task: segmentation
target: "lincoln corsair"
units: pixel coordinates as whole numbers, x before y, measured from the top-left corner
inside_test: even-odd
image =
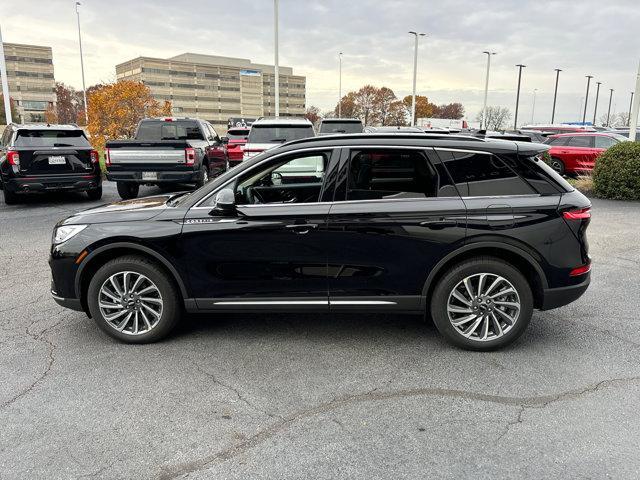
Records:
[[[182,312],[263,312],[267,311],[420,313],[431,319],[449,342],[467,349],[488,350],[510,344],[524,332],[535,309],[548,310],[578,299],[589,286],[591,268],[586,232],[590,217],[590,202],[541,160],[545,145],[450,135],[400,133],[326,136],[292,141],[254,156],[194,192],[142,198],[89,209],[59,222],[54,229],[50,259],[53,298],[62,306],[85,312],[108,334],[124,342],[144,343],[163,339],[179,321]]]

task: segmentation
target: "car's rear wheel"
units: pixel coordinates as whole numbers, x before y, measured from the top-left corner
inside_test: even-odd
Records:
[[[96,201],[101,199],[102,197],[103,192],[102,190],[102,186],[101,186],[94,189],[87,190],[87,195],[89,199],[89,200]]]
[[[137,197],[139,192],[139,186],[137,183],[129,182],[117,182],[117,189],[118,193],[123,200],[133,199]]]
[[[87,294],[87,303],[92,316],[98,326],[110,336],[127,343],[147,343],[157,341],[167,336],[179,321],[181,311],[178,291],[168,274],[156,264],[146,258],[135,256],[123,256],[110,261],[97,271],[90,282]]]
[[[556,157],[552,157],[551,160],[550,165],[558,174],[563,175],[565,174],[565,167],[564,162],[560,159]]]
[[[503,347],[515,341],[525,330],[531,319],[533,308],[533,298],[530,286],[521,272],[508,263],[492,257],[479,257],[462,262],[448,271],[441,279],[434,290],[431,302],[431,315],[436,326],[441,333],[449,342],[466,349],[484,351]]]
[[[203,163],[200,168],[198,178],[198,180],[196,184],[196,188],[200,188],[206,184],[208,183],[210,176],[209,166]]]
[[[9,205],[13,205],[17,203],[19,199],[19,195],[14,192],[11,191],[6,188],[3,188],[4,200],[5,204]]]

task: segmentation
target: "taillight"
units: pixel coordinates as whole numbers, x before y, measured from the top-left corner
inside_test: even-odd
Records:
[[[572,269],[569,275],[572,277],[579,276],[588,273],[591,269],[591,264],[588,264]]]
[[[20,165],[20,161],[19,154],[17,151],[13,151],[9,150],[7,153],[7,157],[6,157],[9,164],[12,165],[19,167]]]
[[[567,220],[580,220],[589,219],[591,216],[591,209],[589,206],[588,208],[576,209],[562,212],[563,217]]]
[[[185,164],[189,166],[193,166],[195,163],[195,159],[196,157],[194,148],[186,148],[185,151]]]
[[[110,153],[110,149],[108,148],[106,149],[105,150],[105,164],[106,166],[110,166],[111,164]]]
[[[98,163],[99,163],[99,156],[97,151],[95,150],[91,150],[90,155],[91,163],[95,164]]]

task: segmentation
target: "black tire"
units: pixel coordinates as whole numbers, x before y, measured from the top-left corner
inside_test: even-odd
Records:
[[[137,197],[139,192],[139,184],[131,182],[116,182],[117,186],[117,190],[120,196],[124,200],[133,199]]]
[[[196,188],[200,188],[209,182],[210,176],[209,166],[203,163],[200,168],[199,171],[198,180],[196,183]]]
[[[101,186],[94,189],[88,190],[86,192],[89,199],[89,200],[96,201],[101,199],[102,197],[103,192],[102,190],[102,186]]]
[[[493,257],[484,256],[465,261],[453,267],[440,279],[433,292],[430,309],[433,321],[440,333],[451,343],[464,349],[480,351],[488,351],[504,347],[515,341],[526,329],[531,319],[533,310],[533,297],[530,285],[521,272],[508,263]],[[504,334],[493,339],[483,340],[465,337],[452,323],[449,318],[448,307],[449,297],[456,286],[470,275],[488,273],[492,275],[499,275],[508,281],[516,291],[520,302],[520,309],[516,321],[510,329],[506,329]],[[493,332],[499,330],[489,323]],[[495,303],[492,308],[496,308]]]
[[[18,203],[19,199],[19,195],[5,188],[3,190],[5,204],[9,205],[13,205]]]
[[[110,261],[101,267],[92,277],[87,294],[87,302],[92,317],[100,329],[112,337],[126,343],[140,344],[153,342],[163,339],[172,331],[179,321],[181,313],[180,298],[178,290],[174,283],[167,273],[156,264],[146,258],[134,255],[119,257]],[[112,275],[124,271],[142,274],[152,281],[159,290],[163,304],[160,318],[149,331],[135,335],[120,332],[105,319],[98,305],[99,292],[101,287]]]
[[[164,193],[168,192],[172,192],[175,188],[175,184],[171,183],[161,183],[159,184],[158,185],[159,190]]]
[[[565,173],[565,167],[564,162],[560,159],[556,157],[552,157],[551,160],[551,165],[552,169],[556,171],[559,175],[564,175]]]

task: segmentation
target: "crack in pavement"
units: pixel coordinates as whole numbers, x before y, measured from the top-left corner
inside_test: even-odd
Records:
[[[273,424],[266,427],[240,442],[200,459],[173,466],[162,466],[158,475],[159,480],[167,480],[185,476],[204,469],[217,462],[224,462],[253,448],[286,429],[296,422],[358,403],[399,399],[423,396],[434,396],[448,398],[456,398],[493,403],[503,405],[521,407],[515,421],[510,422],[506,429],[499,437],[503,438],[512,426],[522,422],[522,416],[526,408],[543,408],[552,403],[578,398],[585,394],[594,392],[604,387],[640,381],[640,376],[634,377],[607,379],[580,389],[569,390],[558,394],[526,397],[502,396],[462,390],[439,388],[425,388],[390,391],[385,392],[374,389],[362,394],[352,394],[334,398],[327,402],[294,413]]]

